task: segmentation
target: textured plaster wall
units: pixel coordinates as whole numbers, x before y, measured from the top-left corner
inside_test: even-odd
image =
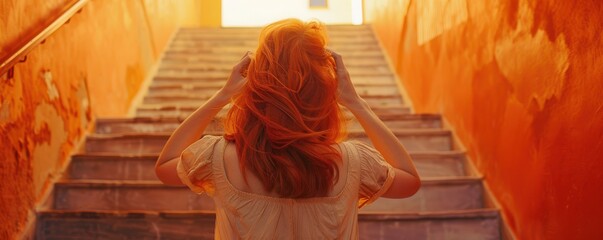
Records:
[[[502,206],[502,211],[514,233],[521,239],[599,239],[603,234],[600,219],[603,213],[603,118],[603,4],[597,0],[574,1],[570,0],[502,0],[480,1],[456,0],[382,0],[378,1],[365,1],[365,10],[394,65],[417,111],[421,113],[442,113],[467,149],[469,155]]]
[[[34,208],[48,191],[54,179],[59,178],[69,156],[75,151],[86,132],[90,130],[96,117],[124,117],[134,97],[141,89],[141,85],[158,59],[177,26],[182,2],[165,0],[93,0],[67,24],[28,54],[26,62],[16,65],[14,79],[7,79],[6,75],[0,78],[0,239],[12,239],[25,231],[26,225],[32,220]],[[56,15],[70,1],[46,0],[6,0],[0,2],[0,56],[14,51],[16,43],[24,40],[28,34]]]

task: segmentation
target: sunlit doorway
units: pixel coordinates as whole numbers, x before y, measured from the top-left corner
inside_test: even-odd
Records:
[[[286,18],[297,18],[303,20],[317,19],[327,24],[362,24],[363,20],[362,3],[363,0],[252,0],[222,0],[221,13],[221,23],[222,27],[253,27],[262,26],[275,21]]]

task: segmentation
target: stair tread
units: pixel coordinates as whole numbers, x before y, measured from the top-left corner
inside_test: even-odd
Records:
[[[37,212],[43,217],[62,217],[103,218],[107,217],[116,218],[143,218],[154,217],[177,218],[200,217],[206,216],[211,217],[215,216],[215,211],[207,210],[64,210],[44,209]],[[481,208],[479,209],[454,210],[426,212],[428,211],[412,212],[387,212],[381,213],[369,212],[359,212],[359,220],[396,220],[429,219],[448,219],[471,218],[497,218],[500,210],[492,208]]]
[[[81,160],[86,159],[105,159],[109,160],[128,159],[144,159],[155,160],[159,157],[157,153],[140,154],[130,154],[107,152],[95,152],[91,153],[79,153],[72,155],[73,159]],[[460,157],[464,157],[465,152],[461,151],[457,151],[451,150],[453,151],[409,151],[409,154],[414,158],[439,157],[454,157],[452,158]]]
[[[142,123],[180,123],[185,119],[170,117],[166,118],[152,117],[134,117],[132,118],[101,118],[97,119],[97,124],[118,123],[129,123],[133,124]],[[415,119],[431,119],[440,120],[442,115],[436,114],[412,114],[408,113],[406,114],[396,114],[396,117],[401,118],[398,120]],[[396,118],[391,120],[397,120]]]
[[[98,139],[128,138],[148,137],[151,138],[158,137],[162,138],[171,136],[171,132],[156,132],[154,133],[95,133],[87,135],[87,139],[93,140]],[[390,129],[396,136],[415,135],[449,135],[451,134],[450,130],[444,129],[422,129],[418,128],[416,129]],[[348,137],[355,137],[366,136],[366,132],[359,130],[348,131]],[[216,132],[214,133],[206,133],[203,135],[223,134],[220,132]]]
[[[170,188],[187,188],[183,184],[182,186],[166,185],[157,180],[108,180],[86,179],[62,179],[54,183],[58,186],[81,187],[147,187]],[[482,177],[478,176],[455,176],[453,177],[425,177],[421,179],[422,185],[444,185],[461,184],[481,182]]]

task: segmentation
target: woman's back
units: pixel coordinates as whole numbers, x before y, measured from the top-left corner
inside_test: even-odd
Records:
[[[394,171],[375,150],[359,142],[344,142],[337,145],[341,149],[342,161],[340,178],[328,196],[307,198],[281,198],[261,190],[262,183],[254,183],[253,176],[248,177],[249,185],[244,183],[238,170],[234,145],[222,137],[214,136],[206,136],[193,144],[183,152],[182,159],[178,166],[180,177],[195,192],[206,192],[214,198],[216,205],[216,238],[231,239],[235,238],[256,239],[356,239],[358,235],[357,222],[358,207],[371,202],[383,194],[392,182]]]
[[[419,189],[420,180],[408,153],[397,139],[356,92],[341,57],[326,48],[325,27],[318,23],[304,23],[298,20],[283,20],[267,26],[262,32],[258,49],[254,55],[246,54],[234,68],[225,85],[182,123],[168,140],[157,161],[156,174],[165,184],[186,185],[194,192],[210,194],[216,203],[216,238],[272,239],[276,238],[297,239],[353,239],[358,237],[357,209],[381,196],[399,198],[411,196]],[[361,125],[377,150],[358,142],[341,142],[345,137],[345,120],[339,105],[347,108]],[[225,136],[200,136],[219,111],[228,103],[233,104],[225,119]]]

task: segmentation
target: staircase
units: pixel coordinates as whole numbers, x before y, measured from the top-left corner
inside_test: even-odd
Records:
[[[85,148],[81,153],[73,156],[68,172],[62,181],[56,182],[49,208],[39,211],[36,235],[39,239],[213,239],[214,223],[213,201],[205,195],[198,196],[184,187],[163,186],[154,176],[154,162],[165,141],[182,120],[223,85],[232,67],[246,50],[255,50],[258,29],[180,29],[165,55],[142,105],[138,106],[136,118],[112,119],[98,119],[95,133],[87,137]],[[381,199],[362,209],[359,217],[360,239],[500,239],[498,210],[486,208],[481,178],[468,169],[464,153],[452,150],[451,132],[443,129],[439,115],[411,114],[401,97],[393,75],[369,26],[329,26],[330,47],[342,55],[358,91],[369,103],[411,153],[423,181],[422,189],[413,197],[401,200]],[[349,125],[349,137],[370,143],[359,125],[352,119]],[[206,129],[207,134],[222,134],[218,120]]]

